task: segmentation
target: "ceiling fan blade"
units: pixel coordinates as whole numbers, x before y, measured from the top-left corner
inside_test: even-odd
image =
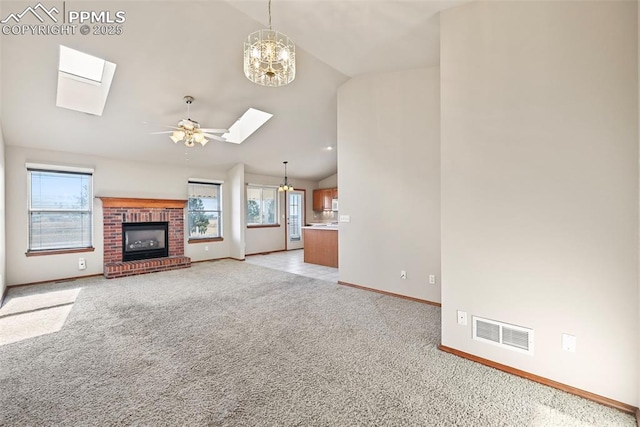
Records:
[[[157,134],[171,134],[175,131],[161,131],[159,132],[151,132],[150,134],[154,135]]]
[[[210,134],[204,133],[202,135],[207,138],[214,139],[219,141],[226,142],[226,139],[217,135]]]
[[[199,129],[204,132],[213,133],[227,133],[230,131],[227,129],[220,129],[204,128]]]
[[[155,126],[164,127],[175,129],[179,129],[177,127],[173,126],[169,126],[162,124],[154,122],[150,122],[144,121],[142,123],[147,125],[151,125]]]

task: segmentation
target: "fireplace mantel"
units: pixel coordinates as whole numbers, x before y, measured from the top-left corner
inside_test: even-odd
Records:
[[[102,201],[103,207],[135,208],[184,208],[188,200],[162,199],[132,198],[104,197],[97,197]]]

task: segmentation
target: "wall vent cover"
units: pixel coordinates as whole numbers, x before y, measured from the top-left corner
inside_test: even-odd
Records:
[[[532,329],[496,321],[473,316],[473,339],[493,344],[508,349],[527,354],[533,355],[534,332]]]

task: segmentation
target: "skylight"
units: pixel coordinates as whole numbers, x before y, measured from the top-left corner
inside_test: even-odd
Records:
[[[105,60],[76,50],[60,45],[60,52],[59,71],[98,82],[102,81]]]
[[[60,52],[57,95],[56,106],[101,116],[105,105],[115,71],[116,65],[98,57],[60,45]]]
[[[268,121],[274,115],[253,108],[249,108],[229,129],[229,132],[222,135],[226,140],[228,142],[239,144],[245,140]]]

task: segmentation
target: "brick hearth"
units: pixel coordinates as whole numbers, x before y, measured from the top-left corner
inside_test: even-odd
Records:
[[[113,198],[101,197],[103,206],[104,242],[104,264],[103,273],[106,278],[113,278],[190,267],[191,263],[190,257],[184,257],[184,210],[187,200],[138,199],[128,198]],[[137,222],[157,222],[161,221],[169,223],[169,257],[123,262],[122,245],[122,222]]]

